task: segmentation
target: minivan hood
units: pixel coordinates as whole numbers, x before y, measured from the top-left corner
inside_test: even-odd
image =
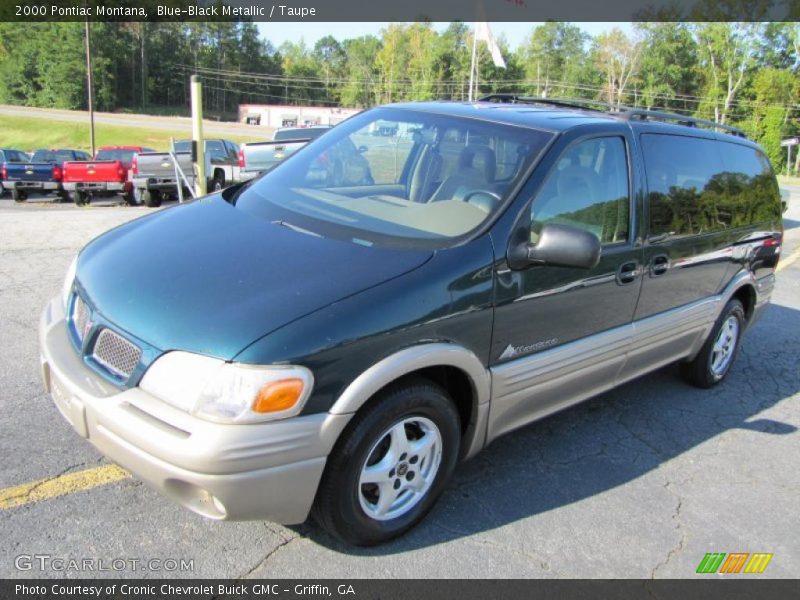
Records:
[[[163,211],[113,229],[90,243],[80,254],[76,279],[90,304],[110,323],[160,350],[180,349],[230,360],[252,342],[278,328],[324,306],[415,269],[431,258],[431,251],[364,246],[310,235],[248,214],[216,195]]]

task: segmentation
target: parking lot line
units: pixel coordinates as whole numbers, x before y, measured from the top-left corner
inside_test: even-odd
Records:
[[[777,272],[790,265],[800,258],[800,248],[798,248],[787,257],[781,259],[778,264],[776,271]]]
[[[66,474],[51,478],[44,479],[0,490],[0,510],[6,510],[32,503],[90,489],[118,481],[130,477],[128,472],[116,465],[110,464],[99,467]]]

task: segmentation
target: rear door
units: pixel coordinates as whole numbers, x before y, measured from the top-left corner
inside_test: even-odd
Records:
[[[641,283],[641,246],[635,233],[635,170],[631,166],[634,157],[632,133],[621,127],[619,133],[580,138],[568,145],[561,153],[525,214],[530,216],[531,242],[535,243],[542,226],[547,223],[567,224],[593,232],[602,242],[602,255],[598,266],[589,270],[548,266],[536,266],[516,271],[501,270],[497,274],[495,325],[492,348],[493,400],[490,437],[496,436],[542,415],[611,387],[624,360]]]
[[[684,356],[700,342],[715,313],[711,297],[719,291],[732,259],[733,249],[729,234],[730,216],[724,207],[718,192],[718,183],[726,177],[719,144],[712,133],[706,133],[705,137],[646,132],[640,136],[647,184],[647,235],[644,247],[645,272],[640,300],[635,315],[637,330],[624,376],[628,378]]]

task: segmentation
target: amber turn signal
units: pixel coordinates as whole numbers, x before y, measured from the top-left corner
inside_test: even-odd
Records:
[[[257,413],[268,413],[281,411],[289,409],[294,406],[301,397],[304,388],[304,384],[302,380],[298,378],[292,378],[266,383],[259,391],[252,405],[252,410]]]

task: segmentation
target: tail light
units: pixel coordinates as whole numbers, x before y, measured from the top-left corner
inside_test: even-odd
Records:
[[[138,166],[137,157],[135,154],[132,159],[131,170],[132,174],[134,175],[138,174]]]
[[[8,175],[7,174],[7,168],[5,164],[3,164],[2,169],[2,178],[3,180],[7,179]]]
[[[59,165],[54,165],[52,171],[52,177],[54,181],[61,181],[63,174],[62,169]]]
[[[238,164],[240,168],[245,168],[246,164],[244,153],[243,149],[240,149],[238,155]]]
[[[782,247],[781,246],[783,240],[784,230],[783,223],[780,227],[780,232],[773,233],[771,237],[764,241],[763,246],[768,247],[774,247],[775,262],[774,266],[777,267],[778,261],[780,260]]]
[[[126,171],[122,163],[121,162],[117,162],[117,172],[118,178],[120,182],[124,182],[127,178],[126,175]]]

